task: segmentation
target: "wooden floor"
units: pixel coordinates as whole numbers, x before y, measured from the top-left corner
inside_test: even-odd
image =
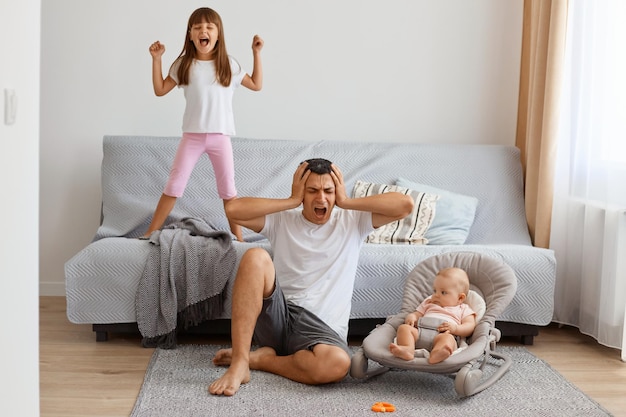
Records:
[[[70,324],[66,317],[64,297],[40,297],[40,394],[41,416],[69,417],[74,416],[129,416],[142,383],[153,349],[141,348],[139,336],[112,335],[108,342],[96,342],[90,325]],[[576,329],[547,326],[535,339],[534,345],[527,347],[531,352],[543,359],[570,381],[616,416],[626,417],[626,363],[620,361],[620,352],[597,344],[593,339],[580,334]],[[196,340],[186,339],[192,343],[227,343],[223,340],[211,340],[204,337]],[[502,340],[501,345],[512,345],[519,344],[517,340]]]

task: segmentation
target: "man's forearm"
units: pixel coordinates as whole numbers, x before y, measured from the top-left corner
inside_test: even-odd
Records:
[[[242,197],[230,201],[226,208],[228,217],[236,222],[252,220],[270,214],[296,208],[302,203],[293,198],[277,199],[250,197]]]
[[[411,197],[397,192],[388,192],[390,193],[379,194],[366,197],[346,199],[341,204],[341,208],[352,210],[365,211],[390,217],[403,217],[409,214],[413,207],[413,201]]]

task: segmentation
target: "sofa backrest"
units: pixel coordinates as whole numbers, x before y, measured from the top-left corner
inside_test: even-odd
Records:
[[[401,177],[409,180],[478,198],[478,207],[466,244],[530,244],[525,215],[522,174],[519,150],[513,146],[491,145],[477,145],[351,142],[250,139],[236,137],[232,138],[238,196],[289,197],[293,174],[298,164],[305,159],[320,157],[333,161],[343,173],[349,193],[357,180],[379,183],[394,184]],[[164,187],[180,138],[148,136],[105,136],[103,142],[102,183],[102,221],[94,240],[114,236],[137,237],[145,231]],[[176,221],[186,217],[200,217],[218,229],[228,230],[222,203],[217,194],[212,166],[204,154],[196,166],[183,196],[179,198],[168,221]]]

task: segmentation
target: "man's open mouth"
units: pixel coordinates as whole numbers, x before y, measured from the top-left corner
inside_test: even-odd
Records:
[[[316,215],[322,217],[326,214],[327,210],[326,208],[314,208],[314,211]]]

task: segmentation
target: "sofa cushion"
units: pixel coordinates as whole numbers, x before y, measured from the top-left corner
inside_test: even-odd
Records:
[[[437,203],[437,211],[434,219],[425,236],[429,244],[434,245],[460,245],[464,244],[468,236],[475,217],[476,209],[478,205],[478,199],[474,197],[461,194],[431,186],[414,182],[404,178],[400,178],[396,181],[396,185],[418,191],[437,194],[441,197]]]
[[[410,195],[413,199],[415,204],[411,214],[403,219],[392,222],[380,227],[372,232],[366,239],[366,243],[393,244],[424,244],[429,243],[424,236],[435,216],[436,204],[439,197],[438,195],[412,190],[394,185],[378,184],[360,181],[356,181],[353,191],[354,198],[359,198],[389,192],[399,192],[406,195]]]

